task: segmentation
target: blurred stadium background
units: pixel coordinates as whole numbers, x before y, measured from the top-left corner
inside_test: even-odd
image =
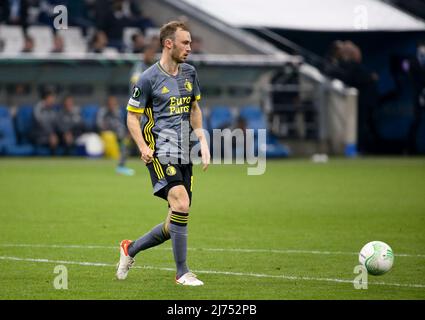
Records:
[[[95,119],[97,111],[105,105],[108,96],[115,96],[123,110],[127,101],[132,73],[139,64],[137,73],[156,60],[154,54],[159,52],[158,35],[159,26],[170,19],[183,19],[189,22],[194,38],[194,48],[189,62],[198,68],[203,92],[206,129],[241,126],[254,129],[268,128],[268,157],[282,157],[323,153],[351,156],[362,154],[425,154],[424,85],[424,46],[424,1],[367,1],[326,1],[320,4],[313,1],[196,1],[76,0],[72,1],[50,0],[7,0],[0,5],[0,117],[0,155],[49,155],[52,151],[35,143],[32,112],[47,87],[56,93],[55,108],[60,111],[64,96],[71,96],[78,107],[85,123],[84,131],[99,132]],[[65,5],[68,9],[68,29],[56,30],[53,26],[56,5]],[[52,153],[63,154],[59,148]]]
[[[0,299],[93,299],[328,299],[424,299],[425,277],[424,251],[425,173],[423,155],[425,151],[425,1],[334,0],[0,0]],[[190,261],[208,285],[197,291],[181,290],[172,283],[174,266],[169,246],[144,253],[130,277],[138,281],[112,282],[117,255],[116,244],[125,237],[135,238],[163,218],[164,203],[152,197],[148,174],[134,149],[128,166],[136,168],[137,179],[126,179],[111,172],[117,153],[89,145],[88,135],[103,145],[111,141],[103,134],[96,117],[109,105],[116,106],[123,126],[132,81],[159,57],[158,31],[163,23],[174,19],[186,20],[192,29],[192,53],[188,62],[196,66],[201,84],[204,127],[208,130],[228,128],[267,129],[267,158],[267,171],[263,176],[247,177],[246,166],[211,166],[205,175],[195,166],[195,192],[189,248]],[[386,241],[393,247],[396,259],[394,270],[378,280],[372,279],[369,290],[355,290],[352,283],[358,250],[370,240]],[[77,123],[70,138],[65,129],[54,129],[59,145],[52,149],[49,139],[40,139],[37,110],[46,110],[46,125],[58,115],[62,125],[68,108],[74,110],[66,116],[70,124]],[[70,268],[70,290],[52,290],[52,264],[64,263]],[[66,5],[68,29],[53,29],[57,5]],[[331,160],[325,165],[318,165],[309,160],[315,155],[329,155]],[[320,162],[327,158],[313,157]]]

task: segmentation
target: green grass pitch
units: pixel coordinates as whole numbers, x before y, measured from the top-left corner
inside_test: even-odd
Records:
[[[140,161],[133,159],[128,164],[138,172],[134,177],[119,176],[114,173],[115,162],[108,160],[58,159],[0,159],[0,299],[296,299],[425,299],[425,158],[396,158],[332,159],[326,164],[315,164],[308,160],[268,161],[266,174],[259,176],[247,176],[247,165],[212,165],[204,174],[198,165],[195,170],[193,203],[189,221],[189,240],[188,261],[191,268],[205,282],[205,286],[194,288],[181,287],[174,283],[174,264],[170,242],[136,256],[136,266],[125,281],[114,280],[119,241],[126,238],[135,239],[165,219],[167,206],[165,202],[152,196],[148,171]],[[394,268],[387,274],[379,277],[369,276],[368,290],[356,290],[352,282],[356,275],[352,271],[358,263],[357,252],[370,240],[379,240],[389,243],[395,254]],[[66,265],[68,273],[68,290],[54,289],[56,265]]]

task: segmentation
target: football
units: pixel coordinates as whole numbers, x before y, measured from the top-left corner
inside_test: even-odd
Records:
[[[393,251],[389,245],[381,241],[373,241],[366,244],[361,250],[359,254],[359,262],[365,267],[369,274],[374,275],[382,275],[390,271],[393,265],[394,259]]]

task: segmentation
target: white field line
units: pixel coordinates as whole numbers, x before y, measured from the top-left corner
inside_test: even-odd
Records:
[[[255,249],[233,248],[190,248],[189,246],[188,250],[198,251],[217,252],[228,252],[251,253],[265,253],[288,254],[305,254],[328,255],[356,255],[359,253],[353,252],[331,251],[309,250],[297,250],[287,249],[283,250],[273,249]],[[119,245],[115,246],[89,245],[67,245],[45,244],[0,244],[0,247],[18,247],[41,248],[51,248],[74,249],[117,249]],[[425,258],[425,254],[408,254],[400,253],[394,255],[397,257],[404,257]],[[171,248],[158,247],[160,248],[151,248],[154,250],[171,250]]]
[[[193,272],[201,274],[211,274],[224,275],[248,277],[266,278],[270,278],[299,281],[312,281],[323,282],[346,283],[354,284],[354,280],[350,280],[331,278],[323,278],[299,276],[276,275],[253,273],[219,271],[209,270],[193,270]],[[116,265],[107,263],[91,262],[68,261],[62,260],[39,259],[33,258],[25,258],[9,256],[0,256],[0,260],[33,262],[36,263],[47,263],[62,264],[86,266],[103,267],[116,267]],[[375,282],[369,282],[368,285],[393,286],[398,287],[425,288],[425,284],[403,284],[397,283]],[[141,267],[139,266],[135,266],[132,268],[175,272],[174,268],[146,266]]]

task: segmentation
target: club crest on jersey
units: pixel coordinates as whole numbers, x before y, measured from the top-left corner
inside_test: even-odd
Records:
[[[193,88],[193,87],[192,83],[187,80],[186,80],[184,85],[186,90],[189,92],[192,92]]]
[[[166,174],[169,176],[174,176],[176,174],[176,170],[174,166],[168,166],[166,170]]]
[[[141,89],[139,87],[135,86],[133,89],[132,98],[135,98],[136,99],[140,97],[141,93]]]

